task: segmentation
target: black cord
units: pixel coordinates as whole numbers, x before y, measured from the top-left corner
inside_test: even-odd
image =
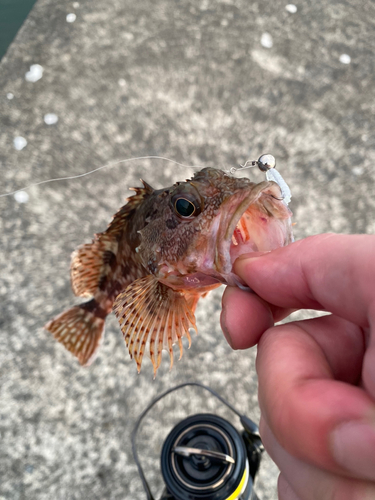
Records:
[[[215,391],[209,387],[197,382],[188,382],[176,386],[166,391],[154,399],[149,405],[141,414],[138,419],[132,433],[131,437],[132,449],[134,460],[137,466],[140,478],[147,496],[147,500],[155,500],[152,494],[144,474],[139,460],[138,453],[136,447],[136,438],[138,430],[143,419],[152,407],[164,397],[169,394],[181,388],[188,386],[194,386],[202,388],[208,391],[241,418],[241,422],[244,417],[229,403],[221,396]]]

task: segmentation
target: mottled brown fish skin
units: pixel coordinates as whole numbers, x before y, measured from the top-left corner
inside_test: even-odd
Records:
[[[71,281],[73,290],[76,296],[94,297],[84,304],[69,309],[46,324],[45,328],[71,352],[76,356],[82,365],[90,365],[95,358],[104,333],[104,321],[107,315],[111,312],[115,298],[130,283],[148,274],[135,250],[140,242],[140,236],[138,232],[145,224],[145,214],[150,210],[155,198],[154,190],[144,182],[144,188],[134,188],[135,195],[129,198],[127,203],[116,213],[106,231],[95,235],[92,243],[82,245],[72,254],[71,265]]]
[[[160,364],[162,348],[168,349],[173,365],[173,345],[178,344],[182,355],[182,336],[190,338],[189,329],[196,329],[194,311],[199,298],[221,284],[241,284],[232,271],[233,258],[242,248],[246,251],[262,248],[272,249],[289,243],[292,239],[290,224],[291,213],[280,198],[280,189],[274,182],[253,183],[245,178],[234,178],[217,169],[207,168],[195,174],[193,179],[156,191],[143,181],[143,188],[132,188],[136,192],[115,215],[105,232],[96,234],[92,243],[82,245],[72,254],[71,273],[72,287],[75,295],[92,298],[88,302],[65,311],[44,326],[85,366],[92,362],[102,341],[106,315],[114,308],[131,357],[135,359],[139,371],[146,350],[152,361],[155,374]]]

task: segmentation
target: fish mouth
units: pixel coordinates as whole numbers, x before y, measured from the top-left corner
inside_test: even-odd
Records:
[[[293,241],[291,226],[291,212],[283,201],[279,186],[273,182],[263,182],[256,185],[249,191],[244,190],[231,196],[225,203],[223,207],[219,230],[217,236],[217,240],[215,260],[215,268],[226,284],[243,287],[244,283],[232,271],[235,260],[241,255],[254,252],[269,251],[282,247]]]

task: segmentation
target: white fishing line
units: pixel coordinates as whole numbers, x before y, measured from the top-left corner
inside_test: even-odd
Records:
[[[198,168],[200,169],[204,167],[198,166],[186,165],[165,157],[157,156],[140,156],[142,157],[137,157],[120,160],[115,162],[111,162],[88,172],[76,175],[49,179],[28,185],[28,186],[6,193],[0,194],[0,198],[13,195],[20,191],[25,191],[29,188],[48,183],[60,181],[65,180],[71,180],[87,176],[106,168],[111,168],[119,164],[134,161],[146,159],[158,159],[168,161],[182,167],[187,168]]]
[[[236,172],[251,168],[253,168],[257,166],[257,162],[255,161],[247,160],[242,166],[240,163],[239,167],[231,167],[230,169],[224,170],[226,173],[235,174]]]

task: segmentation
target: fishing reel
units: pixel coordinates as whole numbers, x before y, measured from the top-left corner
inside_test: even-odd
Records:
[[[165,392],[151,402],[138,419],[132,435],[132,447],[134,459],[137,465],[140,477],[148,500],[156,500],[151,492],[141,467],[136,447],[136,435],[143,418],[154,405],[168,394],[183,387],[190,386],[197,386],[208,391],[236,414],[240,419],[243,428],[240,432],[229,422],[223,418],[213,414],[197,414],[180,421],[171,431],[164,442],[161,453],[161,469],[165,485],[163,493],[159,500],[259,500],[253,488],[254,480],[259,468],[263,447],[257,425],[250,419],[239,412],[212,389],[199,383],[184,383]]]

